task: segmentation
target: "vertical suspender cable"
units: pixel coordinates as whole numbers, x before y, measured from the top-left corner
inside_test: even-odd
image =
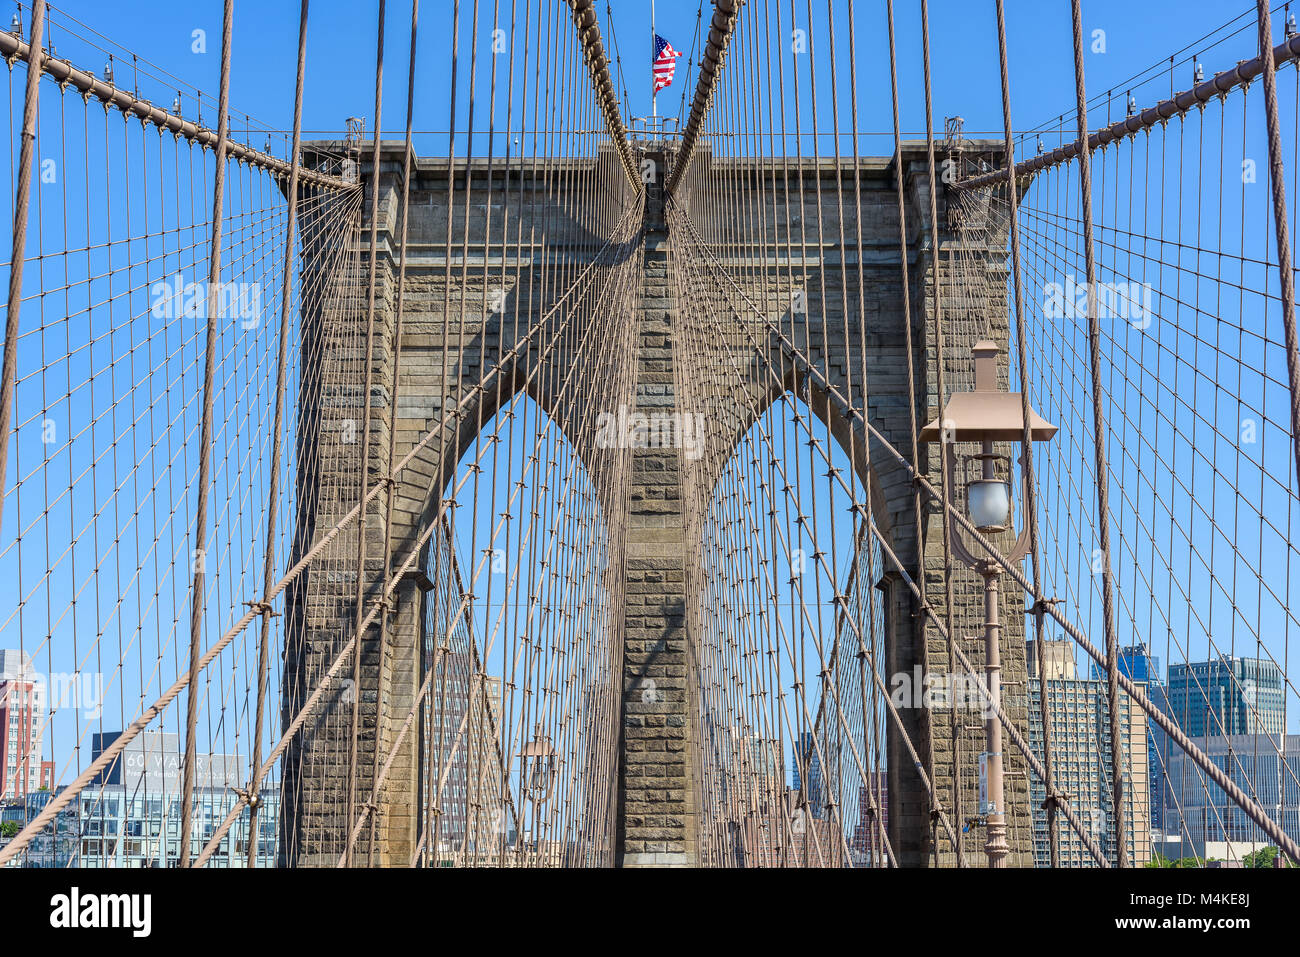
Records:
[[[288,200],[287,221],[281,289],[281,308],[276,395],[271,437],[272,445],[269,480],[263,595],[269,593],[275,582],[275,539],[278,516],[283,421],[287,378],[288,345],[291,309],[291,293],[299,183],[301,126],[306,47],[306,34],[309,0],[301,0],[298,51],[289,177],[286,194]],[[256,865],[258,841],[257,829],[262,741],[269,660],[269,637],[272,609],[268,602],[261,605],[261,623],[255,719],[252,750],[252,774],[247,791],[249,809],[247,861],[250,868]]]
[[[1015,177],[1014,146],[1010,112],[1010,97],[1004,5],[1002,0],[995,0],[998,35],[1005,150],[1009,234],[1012,264],[1012,279],[1021,390],[1022,434],[1021,442],[1025,477],[1025,509],[1029,532],[1029,551],[1032,568],[1032,589],[1038,642],[1042,640],[1041,620],[1044,604],[1042,600],[1036,478],[1032,450],[1027,351],[1018,215],[1017,184]],[[1041,697],[1046,698],[1046,676],[1040,673]]]
[[[195,733],[197,718],[200,643],[205,604],[207,514],[210,479],[217,330],[221,304],[220,283],[226,153],[229,120],[228,113],[229,81],[234,0],[224,0],[222,54],[218,111],[218,132],[215,153],[213,200],[207,297],[207,322],[202,421],[199,445],[199,463],[191,610],[185,753],[184,758],[180,838],[180,867],[189,867],[196,755]]]
[[[935,331],[937,408],[943,409],[947,400],[943,315],[942,306],[943,293],[941,271],[937,200],[939,186],[936,178],[929,40],[928,0],[921,0],[922,43],[926,125],[927,161],[932,263],[934,290],[934,327]],[[951,522],[947,506],[942,511],[943,554],[946,622],[948,638],[949,674],[956,674],[953,583],[952,579]],[[953,771],[952,805],[954,818],[962,821],[961,782],[962,776],[960,722],[957,708],[949,710]],[[941,443],[940,447],[945,507],[950,500],[952,491],[947,480],[946,456],[952,452],[947,443]],[[966,867],[962,831],[958,828],[956,851],[958,867]]]
[[[413,125],[413,103],[415,92],[416,52],[419,0],[412,1],[407,108],[404,147],[399,263],[392,348],[393,362],[389,416],[389,438],[386,468],[391,469],[396,457],[397,416],[398,412],[404,294],[407,254],[408,214],[410,191]],[[377,790],[380,771],[380,751],[377,726],[372,768],[372,786],[367,857],[367,865],[373,867],[378,828],[377,811],[374,806],[378,798]],[[389,481],[385,507],[381,581],[388,582],[391,565],[393,510],[398,485]],[[388,614],[384,611],[379,616],[380,638],[380,660],[377,716],[382,713],[385,702],[385,690],[383,658],[388,639]],[[354,819],[350,817],[347,824],[351,829]],[[354,842],[349,834],[349,851]]]
[[[45,0],[35,0],[32,7],[31,39],[28,49],[23,118],[12,239],[4,347],[0,375],[2,379],[0,386],[0,522],[3,518],[7,477],[7,463],[17,366],[17,349],[28,214],[37,119],[46,5]]]
[[[915,378],[907,239],[907,223],[905,207],[905,161],[902,149],[892,0],[886,4],[890,61],[893,131],[895,154],[895,181],[899,222],[899,244],[901,275],[901,292],[905,345],[907,352],[907,373],[909,428],[913,468],[920,468],[916,414]],[[912,496],[918,565],[924,568],[924,545],[921,512],[921,490],[914,482]],[[931,854],[937,861],[937,824],[940,808],[936,789],[930,813],[931,821]],[[927,726],[925,738],[926,757],[932,774],[934,769],[933,729]],[[918,599],[923,605],[926,601],[924,573],[917,575]],[[954,837],[953,852],[960,854]],[[961,785],[954,780],[954,791]]]
[[[1088,132],[1083,59],[1081,1],[1072,0],[1074,57],[1081,194],[1086,277],[1086,297],[1092,388],[1092,404],[1099,543],[1102,554],[1102,581],[1112,768],[1116,861],[1119,868],[1129,865],[1125,825],[1121,730],[1119,724],[1118,649],[1114,618],[1114,602],[1111,560],[1108,489],[1109,477],[1105,445],[1106,420],[1104,416],[1100,350],[1100,329],[1097,307],[1092,208],[1091,162],[1087,142]],[[1046,716],[1047,675],[1040,670],[1040,697]],[[1036,620],[1040,631],[1037,642],[1041,646],[1042,610],[1037,606]],[[1049,815],[1054,809],[1055,798],[1048,782]]]
[[[1300,482],[1300,344],[1297,340],[1295,316],[1295,294],[1291,247],[1289,237],[1284,165],[1278,109],[1270,11],[1267,0],[1257,0],[1260,59],[1262,69],[1269,152],[1269,168],[1273,199],[1280,287],[1289,376],[1293,449],[1297,465],[1296,480]]]
[[[377,244],[380,173],[381,118],[385,13],[385,0],[380,0],[378,12],[375,92],[375,111],[372,155],[367,319],[364,384],[361,406],[363,418],[363,437],[360,467],[360,512],[358,519],[356,583],[354,593],[354,611],[352,679],[354,689],[359,689],[352,699],[351,730],[348,757],[348,776],[345,820],[349,827],[355,816],[359,724],[360,718],[360,676],[363,640],[360,632],[363,620],[364,574],[366,543],[368,479],[371,432],[370,402],[373,385],[373,359],[376,282],[378,249]],[[350,862],[350,848],[344,852],[344,867]],[[376,738],[378,734],[378,715],[376,715]]]

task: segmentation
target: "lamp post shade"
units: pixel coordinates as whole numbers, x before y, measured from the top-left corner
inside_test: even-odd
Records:
[[[939,417],[925,426],[920,433],[921,442],[979,442],[1020,441],[1023,437],[1022,394],[1003,391],[997,388],[997,357],[999,350],[995,343],[984,340],[977,343],[972,350],[975,364],[975,391],[953,394]],[[1058,428],[1047,421],[1030,408],[1030,436],[1033,441],[1047,441],[1054,437]]]
[[[519,755],[521,759],[521,774],[523,778],[527,795],[534,803],[541,804],[548,800],[554,787],[557,769],[557,754],[549,738],[538,733],[533,740],[524,746]]]

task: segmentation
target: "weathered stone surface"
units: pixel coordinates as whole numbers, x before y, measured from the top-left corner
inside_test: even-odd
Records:
[[[688,684],[683,674],[687,655],[685,621],[686,527],[682,509],[680,449],[634,449],[631,457],[625,574],[623,739],[625,746],[621,761],[620,865],[624,866],[684,866],[698,863],[693,753],[686,749],[669,750],[669,742],[686,740],[694,716]],[[673,352],[670,336],[674,304],[667,266],[669,240],[662,216],[661,185],[648,183],[635,408],[647,413],[677,409],[672,373]],[[650,154],[660,169],[665,168],[662,154]],[[629,814],[628,808],[645,808],[646,814]],[[672,812],[676,824],[667,824],[664,812]]]

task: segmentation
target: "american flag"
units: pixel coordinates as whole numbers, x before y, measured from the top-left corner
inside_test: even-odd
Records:
[[[670,85],[675,71],[675,60],[683,54],[675,51],[665,39],[656,34],[654,38],[653,81],[653,89],[655,93]]]

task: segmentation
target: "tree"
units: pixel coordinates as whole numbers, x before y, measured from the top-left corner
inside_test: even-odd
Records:
[[[1276,856],[1276,848],[1269,846],[1247,854],[1242,859],[1242,865],[1246,868],[1254,868],[1267,867],[1271,866],[1273,858]]]
[[[1243,868],[1271,868],[1277,866],[1276,860],[1280,852],[1276,846],[1267,846],[1246,855],[1242,859]],[[1285,866],[1291,867],[1296,865],[1284,861]]]
[[[6,839],[10,839],[17,835],[21,828],[17,822],[11,821],[0,822],[0,836]]]

